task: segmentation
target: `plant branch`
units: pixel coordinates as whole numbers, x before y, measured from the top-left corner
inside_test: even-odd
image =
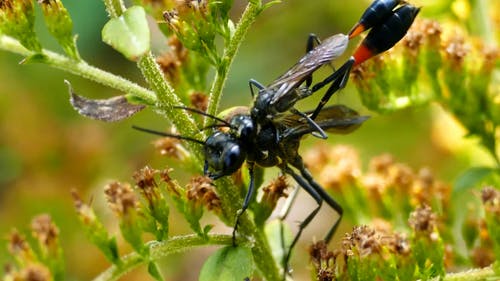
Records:
[[[228,72],[236,54],[248,30],[258,15],[262,10],[262,5],[261,1],[250,1],[246,8],[225,50],[220,63],[216,70],[215,78],[210,91],[208,108],[207,111],[210,114],[215,114],[218,109],[223,88],[226,80]],[[205,118],[205,125],[207,125],[208,120]]]
[[[187,235],[183,236],[179,236],[173,237],[166,241],[153,241],[146,244],[149,249],[149,260],[134,252],[122,258],[119,266],[113,265],[94,279],[94,281],[108,281],[117,280],[126,273],[137,267],[148,263],[152,261],[156,261],[169,255],[187,251],[195,247],[211,245],[230,245],[232,242],[232,237],[229,235],[208,235],[208,241],[196,235]]]
[[[0,49],[25,56],[27,58],[21,62],[24,63],[29,63],[40,62],[90,80],[95,82],[118,90],[126,93],[144,101],[149,104],[155,104],[157,100],[155,93],[132,82],[122,77],[115,75],[92,66],[83,61],[77,61],[63,55],[43,49],[40,55],[25,48],[16,40],[11,37],[4,35],[0,35]]]
[[[444,278],[440,277],[436,277],[430,280],[431,281],[436,281],[440,280],[447,281],[481,281],[488,280],[491,278],[499,277],[498,276],[494,271],[492,267],[490,267],[492,266],[480,269],[474,269],[463,272],[454,273],[450,273],[446,274]],[[495,279],[490,279],[493,280]]]
[[[110,18],[114,18],[120,16],[125,10],[125,6],[122,0],[104,0],[104,2],[105,6]]]
[[[185,106],[176,94],[173,88],[166,80],[153,55],[150,52],[141,58],[137,64],[144,77],[157,96],[157,101],[156,106],[173,124],[181,135],[192,137],[201,133],[201,139],[205,138],[192,118],[183,110],[172,108],[175,106]],[[187,144],[190,146],[190,151],[194,153],[198,163],[202,163],[203,156],[200,145],[191,142]]]

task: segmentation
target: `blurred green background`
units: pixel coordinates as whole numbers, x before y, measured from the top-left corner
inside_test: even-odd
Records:
[[[77,114],[70,105],[64,79],[69,80],[77,93],[94,98],[107,98],[121,93],[86,80],[43,65],[19,65],[20,57],[1,50],[0,55],[0,236],[5,239],[12,228],[27,229],[32,217],[40,213],[49,213],[59,227],[66,258],[68,279],[89,280],[108,266],[103,256],[86,241],[75,215],[69,191],[74,187],[87,199],[93,198],[93,205],[114,233],[113,215],[103,206],[102,188],[110,180],[131,181],[132,172],[148,164],[156,168],[171,166],[176,168],[175,177],[181,181],[187,181],[189,174],[182,174],[182,168],[172,161],[156,154],[151,143],[154,137],[132,130],[133,124],[156,129],[168,129],[168,121],[151,111],[146,110],[125,121],[117,123],[105,123],[87,119]],[[465,138],[463,129],[437,105],[406,110],[383,116],[368,112],[361,106],[353,85],[349,86],[329,102],[344,103],[372,117],[356,133],[346,136],[331,136],[328,142],[352,145],[359,151],[365,168],[371,157],[384,153],[393,154],[398,161],[407,163],[416,170],[424,166],[429,167],[439,179],[451,183],[463,171],[470,166],[491,164],[492,160],[477,144],[477,140]],[[312,32],[323,38],[339,32],[346,33],[371,1],[367,1],[290,0],[266,10],[252,27],[235,60],[225,88],[221,108],[250,104],[248,81],[251,77],[265,84],[269,83],[297,61],[304,54],[307,35]],[[127,61],[100,40],[100,31],[107,19],[102,1],[63,1],[73,18],[81,56],[91,64],[144,84],[135,64]],[[170,267],[177,262],[177,280],[195,280],[198,272],[192,269],[200,267],[206,252],[201,250],[196,261],[189,261],[190,253],[184,257],[175,257],[166,262]],[[45,47],[60,50],[48,34],[42,22],[38,20],[38,32]],[[0,247],[0,265],[9,261],[5,242]],[[317,103],[317,96],[300,103],[301,108],[311,108]],[[234,16],[235,22],[246,1],[235,1]],[[304,141],[302,151],[323,140],[309,138]],[[125,280],[141,280],[141,269],[127,276]],[[157,46],[161,46],[164,39],[157,31],[153,36]],[[315,233],[307,232],[301,241],[308,244]],[[172,228],[174,233],[190,232],[186,226]],[[330,70],[326,68],[317,73],[323,77]],[[328,221],[314,221],[318,225],[330,225]],[[425,6],[420,17],[427,16]],[[421,1],[411,1],[415,4],[426,4]]]

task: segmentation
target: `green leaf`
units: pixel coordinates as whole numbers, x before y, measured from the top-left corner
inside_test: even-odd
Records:
[[[155,263],[151,262],[148,265],[148,272],[154,279],[159,281],[164,280],[162,277],[160,272],[158,268]]]
[[[496,171],[495,169],[488,167],[475,167],[465,171],[464,173],[459,176],[455,182],[453,189],[452,196],[456,196],[476,187],[477,188],[478,183],[485,178]]]
[[[108,44],[121,53],[130,60],[136,60],[150,50],[150,32],[148,27],[145,10],[139,6],[133,6],[125,11],[125,13],[119,17],[111,19],[104,27],[102,31],[102,37],[104,42]]]
[[[227,246],[217,251],[211,256],[208,259],[205,263],[200,273],[199,280],[202,281],[241,281],[252,276],[254,268],[252,253],[250,248],[240,246],[236,247],[232,246]]]
[[[289,226],[283,221],[277,219],[271,221],[265,225],[265,234],[269,242],[271,249],[273,257],[278,264],[282,264],[286,255],[290,245],[293,239],[293,235],[291,230]]]

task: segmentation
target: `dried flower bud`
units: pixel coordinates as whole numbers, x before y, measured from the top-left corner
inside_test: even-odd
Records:
[[[377,254],[381,252],[382,243],[380,234],[379,234],[373,229],[367,226],[358,226],[353,229],[353,231],[345,236],[342,241],[342,248],[346,256],[355,256],[359,258],[366,257],[373,254]]]
[[[285,192],[288,189],[289,185],[286,180],[286,176],[281,175],[270,182],[267,186],[263,187],[262,192],[263,190],[263,195],[261,201],[264,204],[271,210],[275,208],[277,203],[280,198],[285,197],[285,198],[289,195]]]
[[[17,279],[15,280],[37,281],[49,281],[54,280],[53,276],[52,276],[50,271],[46,266],[36,263],[32,263],[23,268],[21,272],[19,272],[19,278],[21,279]]]
[[[80,59],[76,46],[76,37],[74,37],[72,33],[73,25],[71,18],[68,12],[60,0],[37,0],[42,9],[44,16],[45,22],[49,32],[54,36],[59,43],[67,54],[72,58],[76,60]]]
[[[196,204],[200,204],[205,206],[209,210],[213,211],[217,213],[221,212],[221,203],[219,198],[215,192],[214,188],[212,184],[212,181],[209,177],[203,176],[192,177],[189,183],[186,187],[187,193],[187,199],[192,201]]]
[[[442,30],[441,26],[438,21],[432,20],[423,20],[420,25],[420,29],[421,29],[431,49],[433,48],[438,49],[441,45],[441,38]]]
[[[127,183],[112,182],[105,187],[105,192],[108,203],[113,211],[120,217],[125,215],[132,210],[134,210],[138,207],[138,203],[137,198],[132,189],[130,185]]]
[[[176,35],[173,35],[168,38],[167,45],[169,46],[169,50],[160,55],[157,59],[157,62],[162,70],[165,76],[170,82],[174,83],[178,83],[180,75],[181,66],[185,63],[188,58],[188,50],[185,48]]]
[[[11,254],[18,259],[26,262],[35,260],[35,258],[30,246],[24,237],[15,229],[13,229],[9,237],[8,249],[10,253]]]
[[[314,171],[320,174],[318,181],[326,188],[331,188],[339,191],[343,186],[347,186],[353,183],[361,174],[361,172],[359,156],[355,150],[348,146],[338,145],[333,147],[325,146],[320,146],[313,149],[305,155],[305,160],[308,166]]]
[[[89,204],[84,203],[74,188],[71,192],[74,202],[77,213],[83,225],[87,238],[100,249],[109,261],[115,264],[119,261],[119,256],[115,239],[110,239],[107,231],[100,221],[98,219]]]
[[[325,242],[321,240],[311,245],[308,250],[311,261],[316,271],[316,275],[317,279],[322,281],[331,280],[335,280],[334,268],[335,262],[337,255],[327,249],[327,246]]]
[[[184,156],[183,148],[182,147],[181,142],[177,139],[166,137],[165,138],[161,138],[154,141],[153,144],[155,148],[156,149],[161,153],[159,154],[166,156],[171,157],[175,159],[182,159]]]
[[[450,64],[451,69],[457,71],[461,70],[464,64],[465,57],[470,53],[470,45],[466,44],[464,38],[458,35],[454,35],[447,40],[444,44],[443,48],[445,53],[446,58],[446,62]]]
[[[30,0],[4,0],[0,2],[0,32],[18,39],[23,46],[29,50],[37,52],[41,52],[42,48],[36,36],[34,29],[34,25],[35,19],[33,2]]]
[[[199,92],[194,92],[189,95],[190,103],[193,107],[200,110],[205,112],[207,110],[208,106],[208,97],[205,93]]]
[[[432,239],[431,234],[436,231],[437,227],[437,217],[435,213],[433,213],[431,208],[427,205],[422,205],[424,206],[419,207],[413,212],[410,214],[409,223],[412,229],[418,234],[423,234],[427,236]]]
[[[170,193],[170,195],[178,198],[181,197],[182,191],[182,189],[177,182],[170,177],[170,173],[174,170],[171,168],[167,168],[165,169],[160,171],[160,179],[164,182],[166,183],[168,192]]]
[[[474,248],[471,253],[471,258],[472,262],[476,267],[483,268],[491,265],[495,260],[494,252],[492,250],[491,246],[479,246],[475,248]]]
[[[32,221],[31,226],[33,236],[37,239],[42,247],[49,249],[53,249],[57,247],[59,231],[58,229],[52,221],[51,217],[47,214],[43,214],[35,217]]]
[[[425,168],[420,170],[418,176],[415,181],[412,188],[411,193],[411,199],[413,206],[417,206],[425,204],[430,204],[432,199],[434,195],[433,191],[434,183],[434,177],[429,169]]]
[[[500,191],[494,188],[494,187],[489,186],[484,188],[483,188],[481,192],[481,198],[483,203],[486,207],[490,209],[489,211],[493,211],[495,214],[500,216]]]
[[[390,166],[392,166],[395,162],[394,158],[389,154],[382,154],[382,155],[375,157],[374,157],[370,160],[369,167],[369,171],[372,172],[382,174],[387,174]]]
[[[161,198],[161,194],[159,193],[158,186],[155,180],[155,175],[159,173],[159,171],[151,168],[149,166],[145,166],[145,167],[138,171],[133,174],[133,177],[136,182],[136,184],[139,189],[141,193],[148,202],[151,207]]]
[[[420,47],[423,43],[423,39],[424,35],[421,31],[416,28],[411,28],[406,35],[402,40],[403,45],[407,51],[415,57],[416,57],[418,53]]]

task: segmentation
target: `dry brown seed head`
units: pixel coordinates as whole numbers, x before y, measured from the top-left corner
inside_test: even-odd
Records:
[[[431,208],[427,205],[422,205],[410,214],[409,223],[411,228],[413,228],[415,232],[421,232],[425,233],[430,234],[434,231],[437,225],[437,217],[435,213],[433,213]]]
[[[128,183],[112,182],[105,187],[105,193],[108,203],[113,211],[119,216],[127,214],[128,212],[137,208],[138,204],[138,200],[131,187]]]
[[[30,264],[21,271],[21,280],[28,281],[46,281],[53,280],[53,279],[50,273],[49,269],[42,265],[33,263],[31,264]]]
[[[58,237],[59,231],[48,214],[37,215],[31,222],[31,227],[33,234],[33,236],[37,238],[42,244],[49,247],[55,243],[56,243]]]
[[[189,95],[190,103],[193,107],[200,110],[204,112],[207,110],[208,106],[208,97],[205,93],[199,92],[193,92],[193,93]]]
[[[393,156],[389,154],[382,154],[371,159],[369,165],[369,171],[372,172],[380,174],[387,174],[388,169],[395,163]]]
[[[17,256],[21,254],[27,253],[29,250],[29,245],[23,236],[15,229],[11,232],[11,233],[9,237],[8,249],[10,253],[14,256]]]
[[[158,175],[159,171],[148,166],[145,166],[145,167],[133,173],[133,178],[135,181],[137,186],[141,189],[153,188],[157,187],[157,184],[154,178],[157,173]]]

